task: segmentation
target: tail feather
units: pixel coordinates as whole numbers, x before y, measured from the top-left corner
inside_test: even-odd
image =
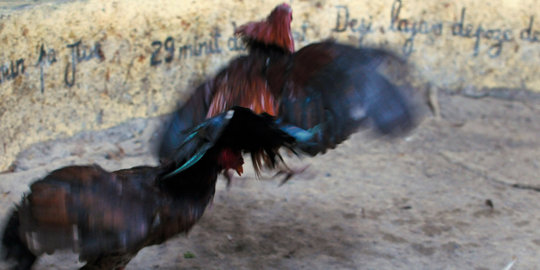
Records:
[[[19,218],[19,214],[17,210],[14,210],[5,228],[2,240],[2,245],[6,252],[5,257],[6,260],[15,260],[16,264],[13,268],[13,270],[30,270],[37,258],[28,248],[25,244],[20,237],[19,230],[20,225]]]

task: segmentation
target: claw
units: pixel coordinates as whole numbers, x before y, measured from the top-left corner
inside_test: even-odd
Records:
[[[285,176],[281,181],[279,185],[280,186],[284,185],[287,181],[288,182],[294,175],[302,173],[311,165],[307,165],[298,169],[296,168],[292,168],[286,167],[277,172],[273,177],[276,177],[284,174]]]

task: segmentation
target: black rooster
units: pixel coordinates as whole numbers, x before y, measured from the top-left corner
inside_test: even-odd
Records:
[[[242,153],[248,153],[265,160],[267,165],[274,166],[280,162],[278,148],[283,147],[293,150],[295,138],[282,130],[275,122],[274,118],[266,114],[257,115],[248,109],[237,107],[205,121],[190,131],[174,155],[174,161],[157,167],[144,166],[109,172],[96,165],[64,167],[31,184],[30,194],[26,194],[9,219],[3,235],[2,243],[7,251],[6,259],[15,259],[17,263],[14,269],[30,269],[38,255],[45,253],[51,253],[58,249],[73,249],[86,264],[82,269],[122,269],[139,250],[147,246],[159,244],[180,233],[187,233],[200,218],[214,195],[216,180],[219,173],[227,169],[233,169],[242,172]]]

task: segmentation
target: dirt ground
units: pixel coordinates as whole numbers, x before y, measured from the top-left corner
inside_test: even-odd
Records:
[[[143,249],[128,266],[127,270],[144,269],[475,269],[505,269],[515,259],[512,269],[538,269],[540,262],[540,178],[540,96],[516,91],[509,95],[493,92],[490,96],[475,99],[462,94],[439,93],[441,120],[427,114],[416,130],[404,137],[391,140],[373,138],[368,132],[359,133],[336,149],[315,158],[289,159],[292,166],[312,165],[307,170],[279,188],[279,179],[256,179],[250,166],[245,166],[247,173],[236,181],[229,191],[220,180],[214,202],[188,236],[181,235],[162,245]],[[56,168],[71,164],[97,163],[110,170],[145,164],[156,164],[153,151],[162,118],[134,120],[106,131],[84,133],[68,139],[36,145],[20,154],[15,172],[0,175],[0,224],[4,224],[9,210],[27,189],[28,184]],[[36,269],[72,269],[79,265],[74,254],[61,253],[41,258]]]

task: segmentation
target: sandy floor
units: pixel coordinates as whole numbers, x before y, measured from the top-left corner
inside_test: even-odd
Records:
[[[538,269],[540,262],[540,192],[540,97],[529,94],[501,98],[487,97],[477,99],[440,93],[442,120],[427,116],[417,129],[406,137],[391,141],[371,138],[368,133],[357,134],[344,144],[322,156],[300,160],[291,159],[292,165],[312,164],[307,172],[297,176],[280,188],[277,179],[256,180],[251,169],[228,191],[221,180],[213,204],[188,236],[181,235],[160,246],[146,248],[128,265],[127,269],[453,269],[503,269],[515,258],[513,269]],[[20,155],[16,172],[0,175],[0,222],[3,226],[10,207],[20,199],[28,184],[53,169],[70,164],[99,163],[109,170],[156,162],[149,150],[155,145],[157,128],[162,119],[138,119],[106,131],[81,134],[73,138],[34,146]],[[69,253],[41,258],[36,269],[74,269],[77,258]],[[185,258],[190,252],[195,258]]]

